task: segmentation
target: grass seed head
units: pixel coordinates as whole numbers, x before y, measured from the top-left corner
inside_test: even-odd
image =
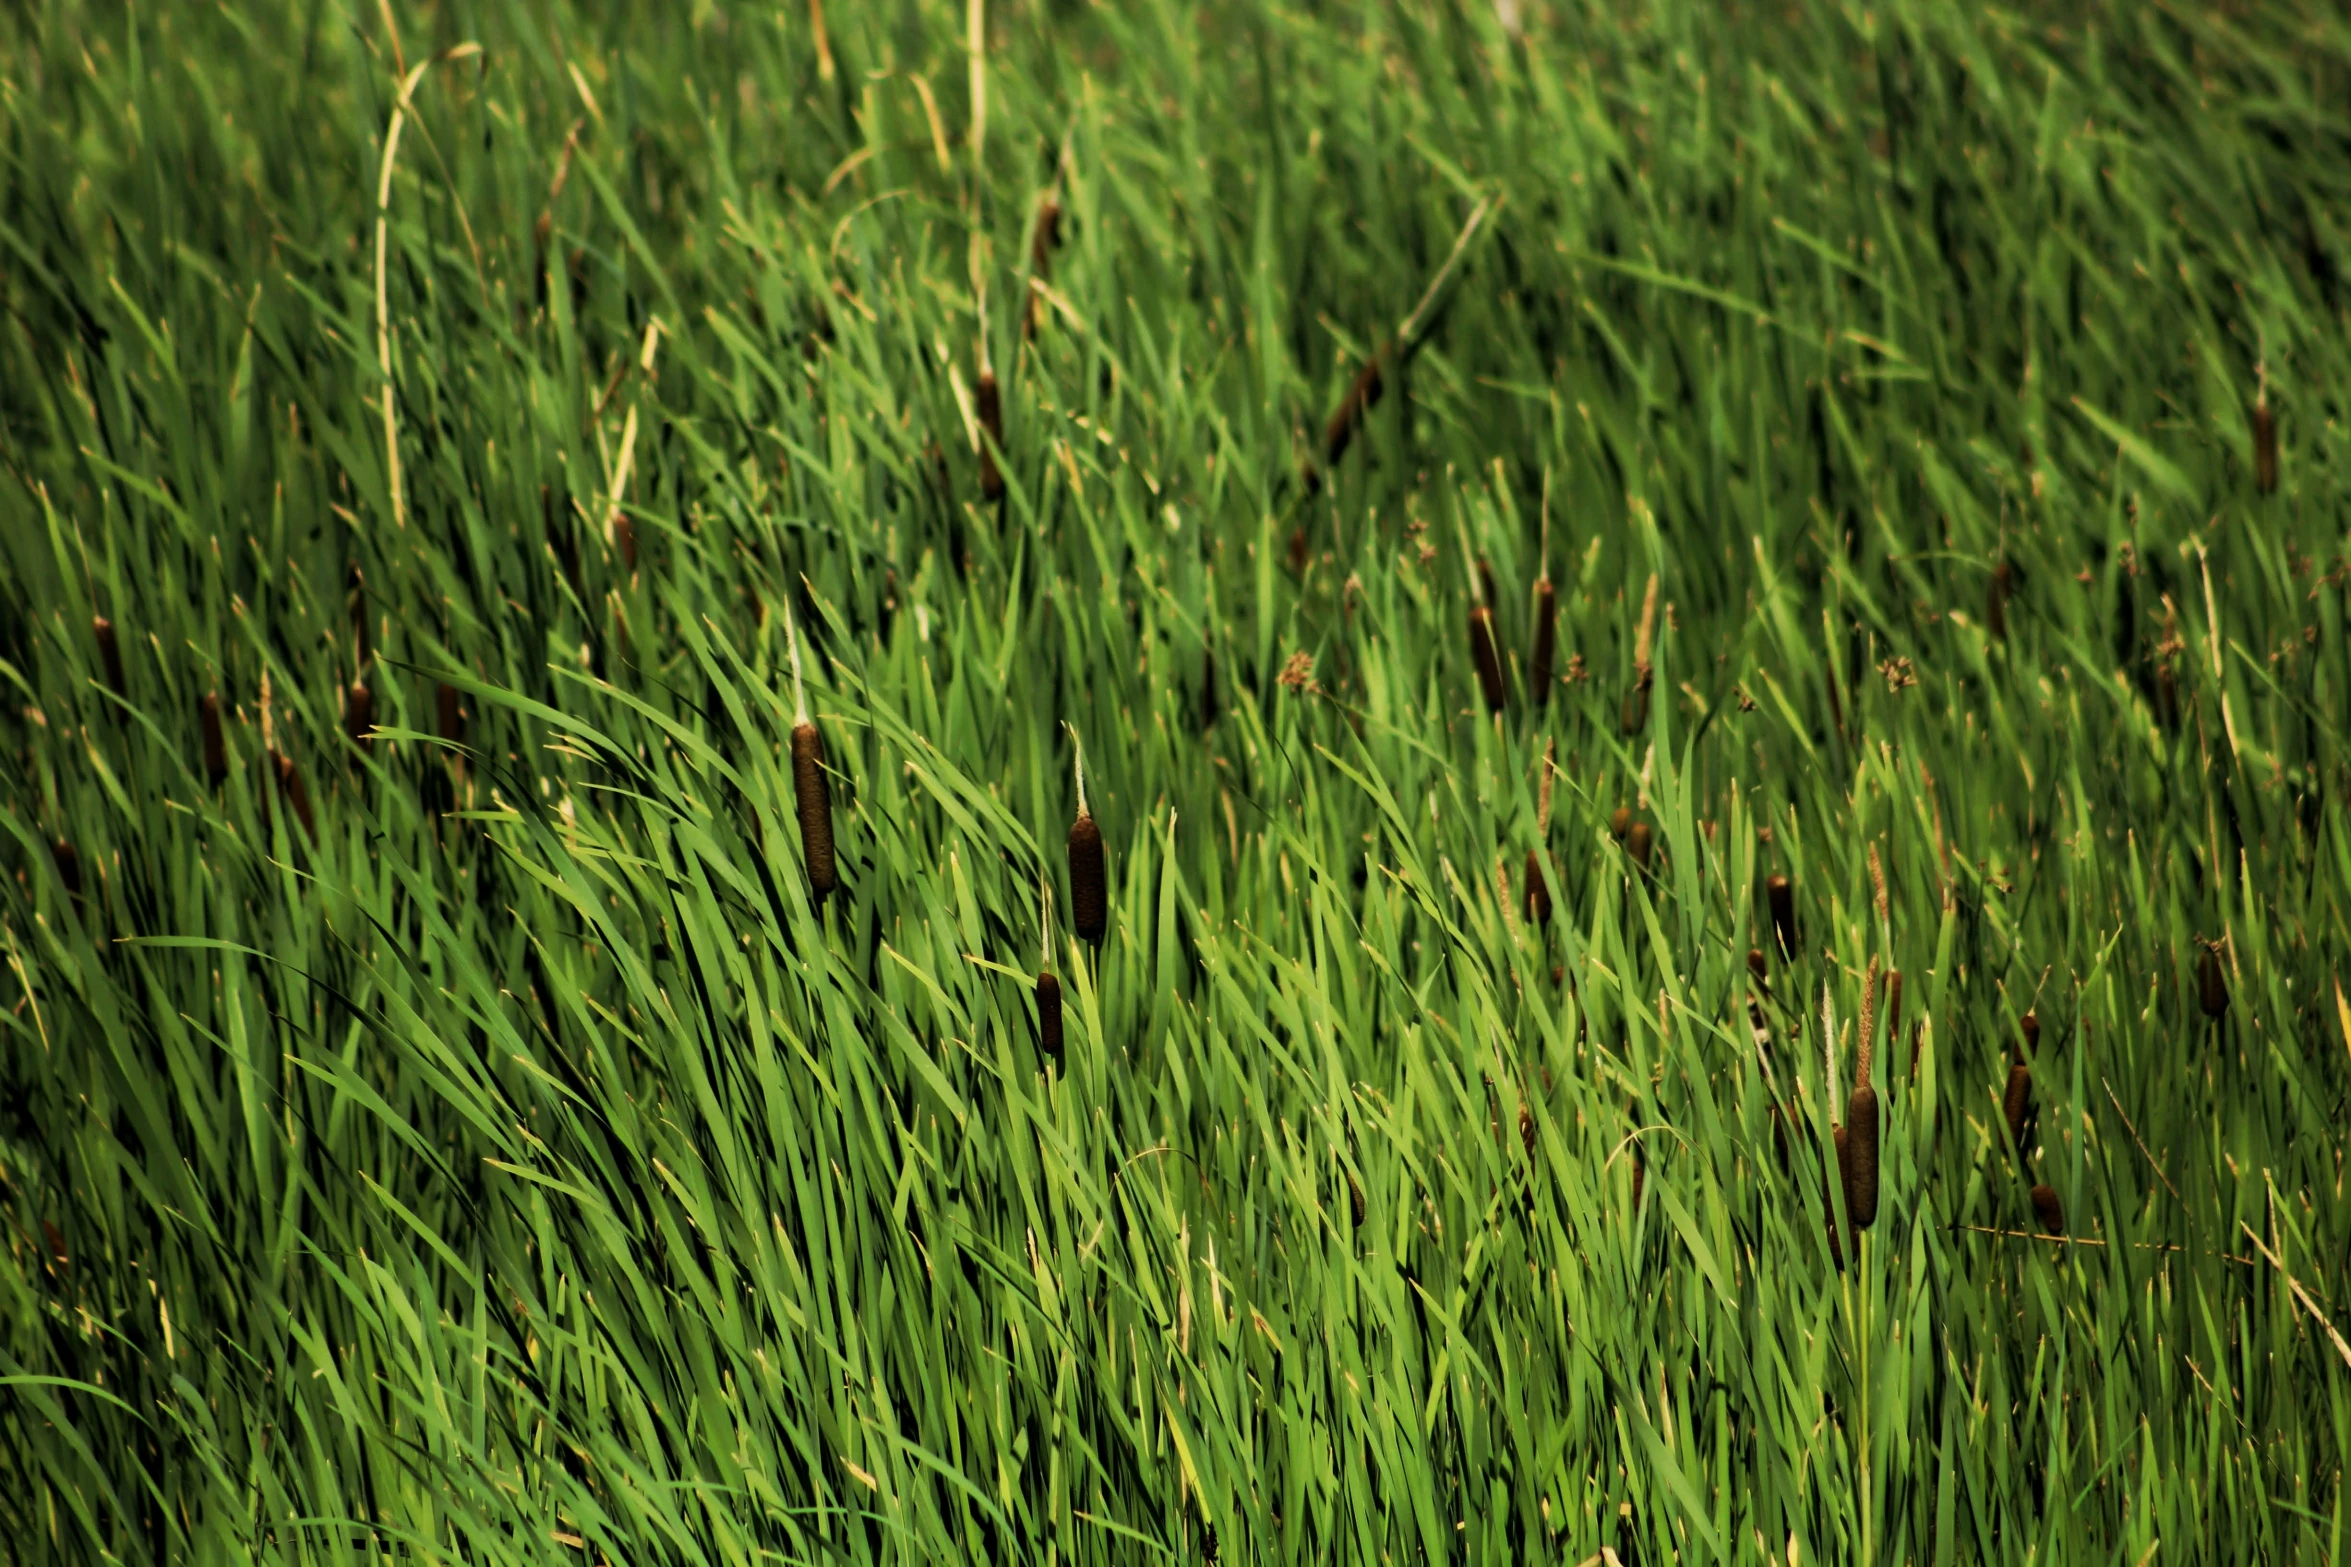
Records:
[[[1535,584],[1535,620],[1534,639],[1527,675],[1530,701],[1539,710],[1546,707],[1555,675],[1557,600],[1553,585],[1546,574]]]
[[[92,631],[99,651],[102,670],[107,686],[119,696],[125,694],[126,686],[123,662],[115,629],[109,619],[98,615],[92,622]]]
[[[1067,851],[1071,890],[1071,918],[1077,936],[1098,948],[1105,938],[1107,927],[1107,901],[1105,852],[1101,833],[1093,816],[1082,805],[1068,835]]]
[[[2218,943],[2203,945],[2199,963],[2199,996],[2202,1013],[2209,1019],[2218,1020],[2226,1013],[2229,1003],[2229,992]]]
[[[217,692],[208,692],[200,703],[200,724],[203,761],[208,785],[216,789],[227,776],[228,766],[220,699]]]
[[[1470,610],[1468,623],[1470,650],[1478,681],[1489,712],[1500,713],[1505,702],[1505,690],[1490,609],[1481,603]]]
[[[803,718],[790,732],[795,801],[807,871],[812,892],[820,904],[838,885],[828,782],[825,775],[822,736],[813,723]]]
[[[2060,1238],[2066,1234],[2062,1202],[2052,1187],[2044,1183],[2035,1185],[2031,1190],[2030,1197],[2036,1220],[2043,1232]]]
[[[2254,466],[2257,492],[2265,496],[2275,493],[2278,476],[2278,458],[2275,423],[2270,405],[2264,391],[2258,395],[2253,408],[2252,426]]]
[[[1062,1060],[1064,1044],[1062,1006],[1062,990],[1058,979],[1050,972],[1040,972],[1035,983],[1035,995],[1040,1049],[1049,1061],[1057,1064]]]
[[[1849,1218],[1856,1231],[1867,1230],[1874,1223],[1878,1209],[1880,1113],[1876,1090],[1865,1084],[1853,1090],[1846,1108],[1845,1167],[1845,1193]]]
[[[2002,1101],[2003,1116],[2011,1143],[2022,1157],[2031,1113],[2031,1074],[2028,1066],[2020,1061],[2012,1064]]]
[[[1766,882],[1767,900],[1775,936],[1783,961],[1793,959],[1798,943],[1792,885],[1787,875],[1774,873]]]
[[[978,376],[975,394],[977,421],[984,436],[980,453],[980,486],[983,498],[993,504],[1005,495],[1005,483],[997,462],[996,452],[1003,444],[1001,400],[997,379],[992,369],[983,369]]]

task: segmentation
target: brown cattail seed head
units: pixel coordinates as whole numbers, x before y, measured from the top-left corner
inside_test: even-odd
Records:
[[[1875,1089],[1866,1085],[1856,1088],[1848,1100],[1845,1171],[1847,1212],[1856,1231],[1868,1229],[1874,1222],[1878,1208],[1880,1117],[1878,1099]]]
[[[2055,1236],[2064,1236],[2066,1231],[2062,1203],[2057,1193],[2048,1184],[2036,1184],[2031,1191],[2030,1198],[2037,1222],[2045,1233]]]
[[[1488,710],[1493,713],[1501,712],[1505,699],[1505,690],[1490,609],[1483,604],[1472,607],[1469,616],[1470,649],[1476,673]]]
[[[2007,634],[2006,608],[2013,586],[2013,569],[2005,560],[1994,565],[1989,588],[1986,609],[1986,628],[1993,637],[2004,640]]]
[[[2035,1010],[2028,1010],[2019,1020],[2018,1027],[2026,1059],[2036,1057],[2041,1033],[2041,1025]]]
[[[980,457],[980,485],[983,497],[991,502],[1001,499],[1005,492],[1005,484],[997,463],[996,450],[1002,446],[1002,419],[1000,394],[997,380],[992,370],[982,370],[979,375],[976,390],[977,420],[983,435]]]
[[[1626,840],[1632,821],[1632,813],[1630,808],[1620,806],[1612,812],[1610,820],[1611,837],[1620,842]]]
[[[217,692],[208,692],[200,704],[200,725],[204,767],[208,784],[216,789],[226,776],[228,767],[220,699]]]
[[[1768,990],[1768,964],[1764,951],[1759,948],[1750,948],[1747,954],[1746,962],[1748,971],[1753,984],[1758,990]]]
[[[1539,855],[1530,849],[1527,857],[1525,871],[1525,917],[1529,923],[1538,927],[1547,926],[1552,914],[1552,896],[1542,873]]]
[[[1526,1155],[1531,1162],[1534,1156],[1537,1142],[1537,1128],[1530,1106],[1522,1101],[1519,1110],[1518,1120],[1521,1139]]]
[[[1051,972],[1041,972],[1036,981],[1035,990],[1040,1048],[1049,1061],[1059,1064],[1063,1054],[1062,990],[1057,978]]]
[[[1776,940],[1783,960],[1792,959],[1798,945],[1792,886],[1784,874],[1773,874],[1766,882],[1767,899]]]
[[[1627,837],[1627,849],[1637,868],[1644,873],[1651,869],[1652,831],[1647,822],[1636,822],[1631,825]]]
[[[2012,1065],[2002,1102],[2003,1113],[2010,1140],[2021,1156],[2031,1107],[2031,1070],[2021,1061]]]
[[[438,734],[442,741],[451,744],[462,744],[465,732],[464,721],[458,690],[446,681],[438,684],[436,695]]]
[[[2274,493],[2277,486],[2277,471],[2278,459],[2275,424],[2271,408],[2264,392],[2257,396],[2253,411],[2253,445],[2255,474],[2257,491],[2264,496]]]
[[[823,742],[814,724],[804,720],[796,724],[791,734],[794,791],[805,862],[812,892],[820,903],[838,884],[828,783],[825,776]]]
[[[124,694],[126,687],[122,658],[115,630],[110,620],[103,616],[93,617],[92,630],[99,651],[102,670],[107,686],[118,695]]]
[[[636,571],[638,558],[637,545],[633,521],[624,514],[615,514],[612,520],[613,542],[622,562],[624,571],[632,574]]]
[[[2199,988],[2201,1009],[2207,1018],[2218,1020],[2225,1014],[2229,1004],[2229,992],[2218,943],[2204,946],[2199,962]]]
[[[305,785],[300,772],[290,758],[272,751],[272,759],[280,793],[306,837],[315,837],[314,820]]]
[[[59,881],[69,895],[78,898],[82,890],[82,880],[78,852],[71,842],[60,839],[53,844],[52,853]]]
[[[347,731],[354,745],[366,746],[374,725],[373,696],[369,686],[363,682],[354,682],[349,686],[346,698],[346,719]]]
[[[1104,846],[1100,831],[1091,813],[1081,809],[1069,832],[1067,850],[1071,889],[1071,912],[1074,929],[1081,939],[1098,947],[1105,938],[1107,927],[1107,902]]]
[[[1539,710],[1547,706],[1554,675],[1557,605],[1554,587],[1547,576],[1538,579],[1535,588],[1535,625],[1533,647],[1528,668],[1529,701]]]
[[[1351,1172],[1346,1175],[1354,1226],[1360,1228],[1365,1221],[1367,1211],[1364,1193],[1355,1176]]]

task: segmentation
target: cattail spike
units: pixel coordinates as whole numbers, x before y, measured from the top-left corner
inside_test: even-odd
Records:
[[[1483,603],[1471,608],[1469,616],[1469,633],[1473,665],[1489,712],[1499,714],[1505,703],[1505,689],[1492,622],[1491,610]]]
[[[368,744],[374,727],[373,698],[371,688],[363,682],[353,682],[348,688],[346,695],[346,730],[354,745],[364,747]]]
[[[1855,1231],[1867,1230],[1874,1223],[1878,1209],[1880,1116],[1877,1093],[1864,1080],[1849,1097],[1846,1110],[1846,1196],[1848,1216]]]
[[[1768,878],[1766,885],[1767,899],[1776,940],[1783,960],[1792,960],[1798,946],[1792,886],[1788,877],[1782,874],[1775,874]]]
[[[2211,943],[2204,946],[2199,962],[2199,996],[2202,1013],[2209,1019],[2218,1021],[2229,1008],[2229,991],[2225,973],[2220,957],[2220,943]]]
[[[92,622],[93,635],[99,650],[104,679],[109,689],[119,696],[126,694],[126,683],[122,658],[115,629],[110,620],[103,616],[95,616]]]
[[[2257,396],[2253,410],[2253,440],[2256,487],[2259,494],[2266,496],[2275,493],[2278,476],[2278,458],[2275,423],[2265,388]]]
[[[1649,824],[1645,822],[1633,822],[1629,829],[1626,842],[1628,853],[1639,871],[1646,874],[1651,867],[1653,833]]]
[[[2020,1061],[2012,1064],[2002,1103],[2003,1115],[2011,1144],[2016,1148],[2020,1158],[2024,1155],[2024,1142],[2031,1110],[2031,1076],[2029,1067]]]
[[[220,699],[217,692],[207,692],[200,705],[200,725],[203,762],[208,785],[217,788],[227,776],[228,766]]]
[[[980,485],[983,498],[992,503],[1001,500],[1007,490],[995,453],[1002,447],[1003,433],[1000,389],[993,369],[984,369],[979,373],[975,395],[977,420],[983,435],[980,456]]]
[[[1057,978],[1050,971],[1040,971],[1035,984],[1039,1043],[1041,1051],[1049,1061],[1058,1065],[1063,1058],[1064,1044],[1062,1005],[1062,990]]]
[[[2032,1189],[2030,1198],[2037,1222],[2044,1232],[2053,1236],[2063,1237],[2066,1233],[2062,1202],[2053,1188],[2046,1184],[2037,1184]]]
[[[795,801],[808,877],[813,895],[820,904],[838,885],[829,793],[821,734],[812,723],[803,718],[790,732]]]
[[[1067,854],[1071,885],[1073,926],[1079,938],[1098,948],[1106,936],[1107,925],[1106,871],[1103,839],[1094,817],[1081,806],[1068,835]]]
[[[1529,702],[1538,710],[1545,708],[1551,693],[1556,647],[1557,597],[1547,574],[1538,579],[1535,588],[1535,632],[1528,670]]]

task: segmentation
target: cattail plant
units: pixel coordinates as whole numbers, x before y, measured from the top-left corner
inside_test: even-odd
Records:
[[[2202,1013],[2208,1018],[2216,1021],[2223,1017],[2229,1006],[2229,992],[2224,969],[2220,957],[2221,944],[2217,942],[2203,943],[2199,963],[2199,996]]]
[[[1783,960],[1792,960],[1798,945],[1792,886],[1787,875],[1775,873],[1766,880],[1767,900],[1775,936]]]
[[[983,368],[979,373],[975,394],[977,421],[983,436],[980,453],[980,487],[984,499],[993,504],[1004,497],[1006,486],[995,455],[1002,445],[1003,433],[1000,391],[993,368]]]
[[[2263,379],[2253,406],[2252,419],[2253,452],[2256,487],[2259,494],[2266,496],[2276,492],[2278,472],[2278,458],[2275,424]]]
[[[1627,838],[1632,822],[1632,810],[1628,807],[1620,806],[1613,811],[1610,818],[1610,832],[1613,839],[1621,843]]]
[[[203,762],[208,785],[216,789],[227,776],[228,765],[219,694],[215,691],[206,693],[200,704],[200,727]]]
[[[2036,1011],[2029,1009],[2017,1022],[2025,1059],[2036,1058],[2041,1032],[2041,1024]]]
[[[1768,962],[1764,951],[1759,948],[1750,948],[1746,956],[1746,966],[1753,985],[1757,991],[1769,993]]]
[[[2004,559],[1995,564],[1991,576],[1987,599],[1985,621],[1988,632],[1996,639],[2005,640],[2007,633],[2006,608],[2013,589],[2014,575],[2011,565]]]
[[[1653,572],[1648,581],[1641,615],[1636,632],[1633,682],[1626,694],[1620,716],[1622,733],[1629,736],[1642,732],[1647,726],[1654,674],[1651,656],[1659,588],[1659,576]]]
[[[104,679],[108,688],[118,696],[124,695],[126,691],[124,668],[115,628],[106,616],[94,616],[92,622],[92,632],[98,648]]]
[[[812,894],[820,906],[838,884],[829,792],[821,734],[812,722],[807,708],[796,629],[787,607],[787,639],[793,674],[796,720],[790,736],[795,801],[805,862]]]
[[[1848,1216],[1856,1232],[1868,1230],[1874,1222],[1878,1208],[1880,1120],[1878,1097],[1871,1083],[1874,1019],[1874,992],[1878,974],[1878,959],[1872,958],[1865,979],[1859,1028],[1859,1048],[1855,1086],[1846,1105],[1845,1191]]]
[[[2035,1185],[2031,1190],[2030,1201],[2040,1228],[2049,1235],[2063,1237],[2066,1233],[2062,1203],[2058,1195],[2051,1186],[2044,1183]]]
[[[2002,1101],[2003,1116],[2011,1143],[2022,1158],[2031,1112],[2031,1075],[2029,1067],[2021,1060],[2012,1064]]]
[[[1040,907],[1042,962],[1035,984],[1039,1047],[1048,1060],[1057,1065],[1062,1059],[1064,1045],[1061,985],[1048,966],[1051,960],[1050,884],[1042,884]]]
[[[1099,949],[1107,929],[1107,891],[1104,847],[1101,832],[1087,804],[1081,753],[1074,759],[1078,810],[1068,835],[1067,848],[1073,927],[1080,938]]]

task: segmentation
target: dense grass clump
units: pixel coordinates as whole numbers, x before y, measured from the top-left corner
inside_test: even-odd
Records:
[[[2345,639],[2351,32],[2332,5],[1828,5],[816,3],[28,4],[0,16],[0,1223],[0,1555],[73,1562],[1770,1561],[2323,1562],[2343,1553],[2350,1426],[2351,650]]]

